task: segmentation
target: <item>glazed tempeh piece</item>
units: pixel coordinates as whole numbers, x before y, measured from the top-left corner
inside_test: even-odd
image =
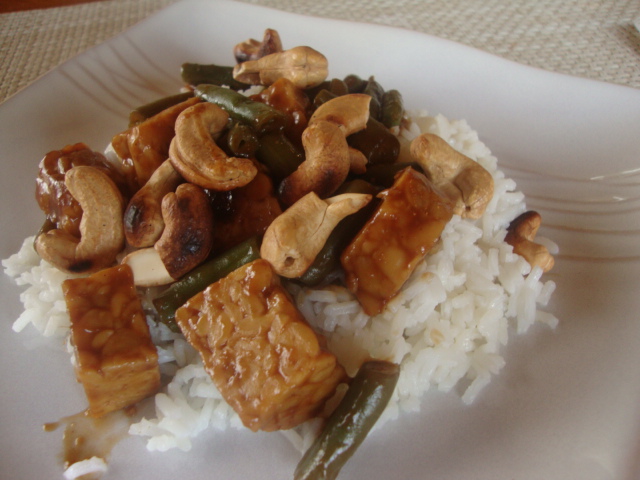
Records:
[[[423,174],[408,167],[396,175],[393,186],[377,195],[383,200],[372,217],[344,251],[341,257],[341,262],[346,273],[347,286],[356,295],[367,315],[375,315],[381,312],[389,301],[395,296],[420,261],[437,242],[445,226],[453,215],[452,205],[431,183]]]
[[[71,339],[73,343],[77,378],[83,385],[89,404],[88,413],[92,416],[99,417],[111,412],[131,405],[155,393],[160,386],[160,377],[157,352],[151,338],[140,301],[136,294],[131,271],[127,265],[120,265],[95,273],[89,277],[66,280],[63,284],[63,290],[71,319]]]
[[[258,259],[238,269],[193,297],[182,307],[176,311],[176,320],[187,339],[201,354],[207,371],[225,399],[237,412],[245,426],[254,431],[260,430],[269,431],[291,428],[313,417],[333,393],[337,385],[346,377],[334,355],[323,349],[321,341],[291,301],[268,261]]]

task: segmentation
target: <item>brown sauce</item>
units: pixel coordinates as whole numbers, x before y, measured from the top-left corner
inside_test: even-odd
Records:
[[[99,457],[106,461],[111,451],[116,444],[127,436],[131,420],[131,414],[123,410],[118,410],[99,418],[89,416],[85,411],[63,418],[58,421],[44,424],[43,428],[45,432],[52,432],[64,426],[63,443],[61,455],[65,470],[74,463],[94,457]],[[100,478],[101,473],[81,476],[82,480],[96,480]]]

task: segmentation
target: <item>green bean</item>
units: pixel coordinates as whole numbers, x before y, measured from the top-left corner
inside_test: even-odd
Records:
[[[366,128],[349,136],[347,140],[350,146],[362,152],[368,160],[368,165],[374,165],[384,163],[394,163],[398,156],[400,151],[400,143],[397,137],[392,133],[380,122],[370,117],[367,123]]]
[[[338,96],[347,95],[349,91],[347,84],[342,80],[334,78],[329,82],[328,90]]]
[[[396,386],[400,371],[400,365],[389,362],[372,360],[364,363],[352,381],[345,396],[328,420],[322,432],[299,462],[294,474],[294,480],[331,480],[337,477],[341,469],[362,443],[388,403]]]
[[[317,93],[313,99],[313,105],[314,109],[316,109],[323,104],[332,99],[337,97],[337,95],[327,89],[322,89]]]
[[[247,97],[230,89],[210,84],[203,84],[197,86],[195,90],[196,95],[204,100],[215,104],[224,109],[232,119],[246,124],[250,126],[259,134],[274,131],[281,130],[286,126],[288,118],[285,114],[266,104],[254,101]]]
[[[305,95],[306,94],[310,101],[314,101],[313,100],[319,91],[328,89],[330,85],[329,81],[326,80],[315,86],[304,90]]]
[[[369,95],[372,97],[369,105],[370,109],[370,117],[380,121],[381,116],[381,112],[382,100],[384,93],[384,89],[372,76],[369,79],[362,93]]]
[[[283,132],[274,132],[263,135],[260,139],[260,143],[256,153],[257,160],[269,168],[270,175],[276,184],[283,179],[293,173],[304,160],[304,153],[300,148],[296,146],[285,136]]]
[[[254,237],[228,250],[222,254],[209,260],[190,272],[174,283],[158,297],[152,301],[159,315],[160,321],[164,323],[174,331],[180,331],[175,321],[175,311],[194,295],[202,291],[208,286],[222,278],[241,266],[259,258],[259,241]]]
[[[129,127],[132,127],[157,114],[168,108],[187,100],[194,96],[193,92],[185,92],[161,98],[138,107],[130,112],[129,117]]]
[[[404,106],[402,96],[398,90],[388,90],[383,95],[381,109],[381,122],[388,128],[398,127],[401,123],[404,113]]]
[[[295,280],[301,284],[311,287],[331,280],[341,268],[340,256],[343,251],[372,215],[378,203],[378,199],[374,198],[370,203],[358,211],[350,215],[339,222],[329,236],[323,247],[308,270]],[[375,196],[379,190],[364,180],[356,179],[342,185],[334,194],[351,193],[367,193]]]
[[[349,93],[362,93],[367,85],[367,81],[354,74],[350,74],[345,77],[343,81],[344,81],[348,88]]]
[[[229,130],[226,136],[229,149],[233,156],[250,157],[254,155],[259,146],[259,141],[257,136],[253,130],[247,125],[239,123],[235,123]]]
[[[233,79],[233,67],[229,66],[222,66],[211,64],[183,63],[181,70],[181,75],[184,82],[189,85],[194,86],[202,84],[212,84],[221,86],[225,85],[234,90],[241,90],[249,88],[251,86]]]
[[[394,182],[395,174],[409,166],[421,173],[425,173],[423,169],[417,162],[399,162],[397,163],[371,165],[367,170],[360,178],[374,185],[377,185],[383,188],[390,188]]]
[[[370,182],[365,179],[361,178],[357,178],[343,183],[336,191],[333,195],[345,194],[350,193],[363,193],[373,195],[375,196],[381,190]]]
[[[336,78],[332,78],[334,79],[324,81],[318,85],[314,87],[304,90],[305,93],[310,100],[313,101],[318,93],[323,90],[326,90],[337,95],[344,95],[350,93],[346,84],[343,80]]]

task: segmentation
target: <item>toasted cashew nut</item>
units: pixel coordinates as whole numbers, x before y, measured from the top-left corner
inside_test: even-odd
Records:
[[[360,150],[350,147],[349,149],[350,172],[357,175],[366,173],[368,160],[366,156]]]
[[[349,94],[332,99],[319,107],[310,120],[302,135],[302,142],[305,153],[305,160],[296,171],[282,181],[280,187],[280,198],[283,203],[290,205],[312,191],[322,198],[329,196],[344,182],[352,165],[355,170],[363,170],[362,158],[350,150],[346,140],[347,136],[365,128],[369,117],[369,108],[370,96],[359,94]]]
[[[542,245],[533,242],[541,223],[541,218],[540,214],[534,211],[527,211],[514,219],[508,227],[505,242],[513,246],[513,251],[524,258],[532,267],[539,266],[545,273],[554,267],[554,259],[548,249]]]
[[[494,189],[494,182],[490,173],[475,161],[459,152],[452,147],[442,138],[434,134],[426,133],[415,138],[411,143],[410,151],[413,158],[420,164],[431,181],[443,191],[455,204],[454,213],[466,218],[476,219],[481,217],[493,195]]]
[[[79,203],[83,211],[80,226],[81,237],[77,238],[61,230],[55,229],[41,234],[35,239],[35,249],[42,258],[61,270],[72,273],[91,273],[113,264],[117,255],[124,247],[123,213],[124,203],[122,196],[114,182],[103,172],[95,167],[85,166],[76,166],[65,173],[65,184],[71,194]]]
[[[226,128],[229,116],[223,109],[211,103],[203,102],[192,106],[183,111],[177,118],[175,126],[176,135],[171,142],[169,152],[170,159],[173,166],[187,181],[205,188],[224,191],[230,190],[245,185],[251,181],[257,173],[257,168],[251,160],[245,158],[229,157],[215,144],[214,137]]]
[[[328,237],[337,224],[345,217],[357,211],[366,205],[371,200],[372,196],[368,194],[343,194],[322,201],[315,193],[311,192],[299,200],[272,222],[265,232],[260,252],[262,258],[268,260],[278,274],[288,278],[299,277],[309,268],[324,245]]]
[[[278,31],[271,29],[265,29],[264,36],[262,42],[254,39],[249,39],[236,45],[233,50],[237,62],[243,62],[251,60],[256,60],[270,54],[280,52],[283,50],[281,41]]]
[[[176,191],[165,195],[162,201],[162,211],[165,227],[160,238],[154,245],[171,277],[178,279],[208,257],[213,244],[213,212],[209,199],[203,189],[195,185],[186,183],[179,186]]]
[[[371,96],[363,94],[349,94],[336,97],[319,106],[314,112],[310,118],[308,124],[310,125],[318,121],[328,121],[337,124],[341,129],[346,137],[365,128],[369,117],[369,105],[371,100]]]
[[[182,181],[182,177],[174,168],[170,160],[166,160],[155,171],[143,187],[134,194],[125,210],[124,219],[124,228],[126,239],[129,245],[138,248],[152,246],[160,237],[164,228],[164,222],[162,218],[161,207],[162,198],[168,193],[175,190]]]
[[[129,265],[132,271],[133,275],[134,284],[139,287],[150,287],[166,285],[174,282],[178,279],[171,276],[167,270],[157,250],[153,247],[148,247],[132,251],[122,259],[121,263]]]
[[[299,88],[311,88],[323,82],[328,77],[328,62],[325,56],[310,47],[300,46],[285,51],[270,54],[256,60],[247,61],[236,65],[233,71],[233,78],[241,82],[252,84],[270,85],[280,78],[286,78],[290,80]]]
[[[346,139],[339,126],[335,123],[324,121],[318,121],[304,129],[302,136],[302,142],[305,153],[305,161],[300,164],[297,170],[282,181],[279,189],[280,199],[285,205],[291,205],[308,193],[313,191],[319,196],[324,198],[332,194],[345,181],[350,169],[350,160],[349,149]]]

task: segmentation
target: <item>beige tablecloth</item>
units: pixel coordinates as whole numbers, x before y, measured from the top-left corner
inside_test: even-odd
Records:
[[[431,34],[475,47],[521,63],[559,72],[633,87],[640,88],[640,33],[633,23],[640,24],[640,0],[320,0],[242,0],[248,3],[258,4],[296,13],[397,26]],[[10,96],[65,60],[109,38],[177,0],[108,0],[74,6],[0,14],[0,102]]]

